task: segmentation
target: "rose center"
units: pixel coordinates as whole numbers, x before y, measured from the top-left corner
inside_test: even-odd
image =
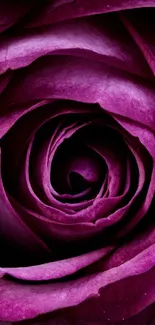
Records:
[[[70,140],[66,140],[60,147],[55,154],[51,167],[51,184],[56,191],[61,194],[67,194],[76,195],[86,191],[94,195],[95,195],[100,188],[103,183],[106,174],[107,168],[105,161],[95,152],[87,146],[80,146],[76,143],[72,144]]]

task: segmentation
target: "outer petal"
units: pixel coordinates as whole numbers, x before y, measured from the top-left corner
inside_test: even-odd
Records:
[[[12,123],[12,118],[16,118],[15,112],[17,113],[19,105],[41,99],[66,99],[89,103],[98,103],[110,113],[115,113],[137,121],[155,130],[155,108],[154,103],[155,101],[154,82],[146,82],[137,77],[133,77],[129,74],[118,70],[105,64],[79,58],[67,57],[49,57],[43,58],[26,69],[17,72],[13,81],[2,99],[3,117],[0,118],[0,123],[3,123],[3,128],[0,133],[1,137],[6,132]],[[11,104],[16,102],[16,106]]]
[[[103,320],[91,318],[92,314],[89,318],[85,318],[83,314],[81,317],[80,313],[76,312],[78,309],[71,308],[54,313],[48,314],[49,315],[44,315],[41,317],[37,317],[36,319],[19,322],[12,323],[12,325],[46,325],[63,325],[116,325],[155,325],[155,314],[154,310],[155,306],[153,303],[152,305],[148,307],[144,310],[138,314],[128,319],[123,319],[119,322],[111,322],[103,312],[102,319]],[[6,325],[11,325],[11,323],[7,324],[3,324]]]
[[[38,58],[48,54],[66,54],[85,57],[97,61],[102,61],[115,66],[119,68],[139,75],[143,77],[151,77],[152,75],[140,51],[131,38],[118,17],[103,17],[101,18],[91,17],[54,25],[47,28],[25,32],[13,34],[10,36],[1,36],[0,43],[0,71],[3,72],[9,69],[17,69],[28,65]]]
[[[108,254],[112,249],[112,247],[106,247],[80,256],[71,258],[64,260],[57,261],[40,265],[32,266],[28,267],[10,268],[0,268],[0,277],[7,275],[9,275],[15,278],[24,280],[29,281],[41,281],[57,279],[65,277],[75,273],[84,268],[94,263]]]
[[[94,1],[84,0],[76,0],[71,2],[67,3],[63,1],[61,5],[57,6],[53,5],[53,1],[49,4],[45,6],[41,6],[36,14],[36,10],[31,19],[27,25],[31,27],[34,26],[40,26],[57,22],[58,21],[67,20],[72,18],[84,16],[97,14],[110,12],[122,10],[129,9],[144,7],[155,7],[155,0],[125,0],[127,1],[121,0],[103,0],[105,1],[99,0]]]
[[[140,226],[136,231],[133,237],[130,233],[129,239],[115,250],[104,260],[99,261],[95,266],[95,269],[93,266],[89,267],[89,271],[93,270],[94,272],[98,272],[107,270],[120,265],[135,257],[135,256],[139,254],[148,248],[155,243],[155,231],[153,223],[152,225],[148,227],[144,224],[144,227]],[[149,215],[148,213],[148,218],[152,217],[151,216],[151,212]],[[153,214],[153,210],[152,208],[152,212]]]
[[[126,27],[137,44],[141,50],[148,63],[154,74],[155,76],[155,36],[154,38],[155,32],[155,28],[154,11],[151,9],[148,10],[144,10],[133,12],[132,11],[128,13],[121,14],[122,21],[123,21]],[[144,28],[144,19],[146,23]]]
[[[93,309],[93,314],[96,319],[103,319],[103,313],[112,322],[116,322],[133,316],[140,312],[155,301],[155,283],[154,279],[155,275],[154,256],[154,245],[153,245],[131,260],[117,267],[107,271],[63,283],[50,283],[37,285],[33,284],[24,286],[20,283],[15,283],[7,279],[1,278],[0,283],[1,302],[0,319],[3,321],[19,321],[25,319],[32,318],[44,313],[57,310],[68,307],[79,306],[78,312],[88,317]],[[79,303],[83,303],[80,308]],[[133,285],[135,289],[133,294]]]

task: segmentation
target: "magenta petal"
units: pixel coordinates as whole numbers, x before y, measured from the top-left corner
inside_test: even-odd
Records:
[[[53,6],[53,2],[44,7],[42,6],[38,12],[34,14],[30,21],[27,24],[28,27],[40,26],[53,23],[60,21],[67,20],[73,18],[97,14],[110,12],[143,7],[155,7],[155,4],[154,0],[125,0],[127,1],[121,0],[104,0],[104,2],[101,0],[92,1],[86,0],[79,0],[73,1],[67,3],[62,2],[62,5],[58,6]]]
[[[62,325],[63,323],[66,325],[85,325],[89,323],[95,325],[109,325],[110,324],[110,320],[107,316],[105,312],[103,312],[102,317],[95,315],[94,314],[92,310],[92,313],[88,315],[81,312],[80,305],[79,308],[69,308],[53,313],[41,316],[34,319],[21,322],[13,323],[16,325],[50,325]],[[113,325],[155,325],[155,319],[154,312],[155,304],[153,304],[148,307],[136,315],[128,319],[124,319],[124,318],[119,322],[112,322]],[[90,307],[88,307],[88,308],[90,312]],[[92,309],[93,311],[93,307],[92,305]]]
[[[13,208],[10,203],[5,192],[3,185],[1,175],[0,177],[0,214],[1,218],[0,223],[1,238],[5,240],[7,244],[15,246],[15,249],[20,247],[23,251],[23,252],[27,253],[31,256],[37,257],[44,258],[50,257],[51,254],[50,251],[44,243],[34,234],[32,230],[30,230]]]
[[[143,203],[142,204],[141,208],[139,209],[138,213],[135,214],[134,217],[130,223],[130,228],[127,224],[127,227],[124,227],[124,229],[120,231],[123,234],[126,230],[127,229],[133,228],[143,217],[147,212],[148,211],[154,196],[154,192],[155,174],[155,168],[154,164],[155,158],[155,153],[154,149],[155,143],[155,138],[153,133],[145,127],[141,125],[138,124],[140,123],[133,122],[130,120],[122,118],[119,116],[115,116],[116,120],[131,134],[138,138],[139,138],[140,141],[145,147],[150,154],[152,159],[153,165],[151,176],[151,178],[149,181],[147,193]],[[146,167],[147,169],[147,164]]]
[[[69,282],[62,283],[34,284],[23,286],[22,284],[13,282],[4,278],[0,279],[1,302],[0,319],[3,321],[18,321],[27,318],[32,318],[42,314],[67,307],[76,306],[83,302],[85,304],[80,308],[87,314],[90,303],[91,309],[93,302],[95,314],[100,312],[103,316],[103,309],[107,317],[111,319],[111,321],[119,321],[123,318],[128,318],[140,312],[155,301],[155,296],[154,287],[152,285],[155,274],[154,259],[154,244],[152,246],[127,262],[117,267],[107,271],[77,279]],[[136,289],[133,296],[133,286],[136,286]]]
[[[106,270],[120,265],[131,259],[148,248],[155,243],[155,230],[153,225],[152,225],[147,229],[142,231],[140,234],[138,231],[134,238],[132,238],[129,242],[125,243],[120,247],[115,250],[104,262],[104,260],[98,263],[97,270]]]
[[[151,77],[151,73],[140,51],[136,46],[117,17],[108,18],[105,16],[100,20],[94,17],[77,20],[51,26],[38,31],[25,32],[7,37],[1,37],[0,43],[0,65],[2,73],[8,69],[17,69],[28,65],[41,56],[55,54],[66,54],[85,57],[97,61],[101,61],[115,66],[119,68],[144,77]],[[111,24],[114,27],[111,29]]]
[[[135,12],[123,13],[121,16],[123,22],[126,27],[137,44],[141,50],[145,58],[148,63],[154,74],[155,76],[155,28],[154,11],[153,13],[151,8],[150,10],[146,10]],[[144,24],[144,19],[146,22],[145,27]]]
[[[79,58],[67,57],[51,57],[43,58],[39,61],[33,64],[28,68],[22,71],[17,72],[16,77],[10,88],[6,93],[3,105],[9,105],[12,101],[20,105],[24,102],[35,100],[49,99],[53,99],[57,98],[62,99],[67,99],[89,103],[95,103],[97,102],[110,113],[115,113],[124,116],[148,126],[153,129],[155,129],[154,118],[154,104],[155,100],[154,83],[148,83],[121,71],[109,66],[106,66],[105,64]],[[11,107],[11,112],[16,111],[15,107]],[[51,80],[51,74],[52,76],[52,83]]]
[[[0,268],[0,277],[2,277],[6,275],[6,274],[16,278],[28,281],[39,281],[57,279],[65,277],[75,273],[89,265],[90,265],[98,261],[102,258],[108,254],[109,254],[112,249],[112,247],[106,247],[83,255],[71,258],[64,260],[57,261],[45,264],[34,266],[18,268]]]
[[[51,101],[47,100],[43,100],[45,101],[37,101],[37,103],[33,105],[29,105],[29,104],[25,107],[24,103],[22,106],[21,106],[15,109],[11,107],[10,111],[9,109],[3,106],[1,110],[2,111],[1,117],[0,115],[1,125],[3,126],[0,130],[0,138],[3,137],[3,136],[15,123],[21,117],[25,114],[34,110],[47,104],[51,103]]]

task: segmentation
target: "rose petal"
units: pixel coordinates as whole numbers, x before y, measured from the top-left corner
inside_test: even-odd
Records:
[[[155,7],[155,3],[154,0],[140,0],[104,0],[104,2],[101,0],[92,1],[86,0],[78,0],[68,3],[63,3],[59,6],[54,8],[52,0],[50,6],[49,2],[46,6],[41,6],[36,14],[36,10],[33,15],[26,25],[26,26],[30,27],[46,25],[60,21],[78,17],[98,14],[129,9],[144,7]]]
[[[155,32],[155,28],[154,13],[153,8],[151,9],[142,11],[125,13],[121,15],[122,20],[133,38],[141,50],[145,58],[148,63],[154,74],[155,76],[155,36],[154,38]],[[146,21],[145,28],[144,27],[144,20]]]
[[[27,267],[7,268],[0,268],[0,277],[2,277],[6,275],[9,275],[18,279],[20,279],[28,281],[42,281],[62,278],[70,275],[73,274],[86,267],[105,257],[112,249],[112,247],[106,247],[83,255],[71,258],[65,260],[55,261],[50,263],[39,265]]]
[[[152,158],[152,162],[153,166],[152,167],[151,179],[146,179],[149,181],[149,185],[146,197],[141,207],[141,208],[138,212],[134,217],[130,223],[130,227],[129,228],[129,224],[127,227],[129,231],[131,226],[133,228],[142,218],[147,212],[153,199],[154,195],[155,172],[155,164],[154,166],[155,158],[155,151],[154,153],[155,140],[154,133],[150,132],[147,128],[142,125],[139,125],[137,122],[123,118],[117,115],[116,120],[131,134],[132,134],[137,137],[140,141],[145,147],[150,154]],[[126,227],[123,228],[122,235],[126,228]]]
[[[96,325],[106,325],[110,324],[110,320],[104,312],[102,314],[102,318],[101,316],[97,317],[97,315],[90,314],[85,316],[83,312],[81,316],[80,310],[80,306],[78,310],[78,308],[68,308],[64,310],[46,315],[41,316],[31,320],[21,321],[23,322],[13,323],[16,325],[44,325],[46,322],[46,325],[56,325],[54,324],[60,325],[64,324],[65,325],[87,325],[91,324]],[[138,314],[128,319],[123,319],[119,322],[115,322],[117,323],[112,322],[112,325],[155,325],[155,321],[154,312],[155,305],[153,303],[152,305],[148,307]],[[3,325],[12,325],[7,323]]]
[[[19,283],[15,283],[10,280],[7,280],[3,278],[0,280],[1,302],[0,319],[3,321],[17,321],[35,317],[41,314],[49,312],[67,307],[76,306],[83,302],[80,308],[87,313],[90,307],[94,306],[95,315],[99,312],[103,314],[103,309],[106,315],[112,322],[119,321],[123,318],[128,318],[140,312],[155,301],[155,295],[153,283],[155,269],[154,264],[154,244],[141,253],[134,258],[125,263],[120,266],[107,271],[73,280],[69,282],[61,283],[53,283],[34,285],[28,285],[24,286]],[[133,286],[135,287],[134,294],[133,293]]]
[[[126,262],[145,250],[155,243],[155,233],[154,224],[148,227],[145,226],[145,230],[142,226],[140,229],[135,229],[137,230],[134,234],[134,236],[131,235],[131,238],[125,243],[124,243],[111,254],[109,258],[98,263],[96,267],[96,271],[106,270],[120,265]],[[148,215],[148,217],[151,217],[152,209],[151,211]]]
[[[2,176],[0,174],[0,213],[1,217],[0,224],[0,228],[1,238],[7,242],[7,245],[11,244],[14,249],[14,254],[17,254],[19,246],[23,252],[27,252],[31,258],[33,257],[34,260],[39,258],[41,260],[47,260],[51,255],[50,251],[46,245],[37,236],[33,231],[29,229],[16,212],[11,205],[8,199],[3,186],[2,180]],[[11,261],[13,259],[10,257]],[[4,253],[5,255],[5,250]]]
[[[88,130],[84,136],[84,142],[96,152],[104,158],[108,167],[109,175],[108,174],[109,180],[108,184],[109,196],[111,197],[118,196],[123,188],[124,182],[124,178],[127,154],[127,148],[120,134],[110,126],[108,127],[105,121],[105,125],[101,126],[96,124],[91,130],[90,126],[90,133],[88,128]],[[93,137],[95,132],[95,138]],[[95,124],[95,120],[93,124]]]
[[[123,25],[117,17],[106,17],[106,16],[101,19],[94,17],[67,22],[48,27],[38,31],[34,30],[30,32],[17,34],[6,37],[1,36],[0,55],[0,67],[1,72],[5,72],[8,69],[17,69],[28,65],[41,56],[52,54],[65,54],[79,56],[83,56],[89,59],[93,59],[96,61],[102,61],[119,68],[144,77],[150,78],[152,75],[141,53],[126,31]],[[111,24],[114,27],[111,29]]]
[[[112,67],[99,63],[83,59],[63,56],[55,58],[53,57],[42,58],[38,62],[33,64],[28,68],[21,71],[17,72],[11,87],[7,89],[6,96],[2,101],[3,107],[13,102],[20,105],[26,101],[61,98],[66,99],[89,103],[95,103],[97,102],[110,113],[115,113],[130,118],[150,127],[154,130],[154,121],[155,117],[154,108],[155,96],[154,87],[154,83],[147,83],[138,78],[132,76],[126,73],[119,71]],[[8,111],[6,116],[8,123],[10,119],[9,114],[13,114],[14,110],[16,111],[16,107],[11,107],[11,112]],[[5,132],[5,128],[3,126],[3,133]],[[6,130],[8,129],[8,124]]]
[[[17,108],[16,106],[16,113],[13,108],[11,111],[6,108],[4,111],[1,107],[1,134],[2,136],[7,132],[5,132],[7,128],[7,131],[13,126],[18,119],[27,113],[32,111],[36,109],[37,108],[41,107],[47,104],[49,104],[53,101],[46,100],[42,101],[37,101],[37,103],[28,105],[29,106],[22,105]]]

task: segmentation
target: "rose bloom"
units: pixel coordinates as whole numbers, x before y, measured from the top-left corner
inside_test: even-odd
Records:
[[[18,1],[0,0],[0,7],[0,190],[0,324],[49,325],[155,325],[155,221],[154,217],[155,203],[155,9],[155,0],[70,0]]]

